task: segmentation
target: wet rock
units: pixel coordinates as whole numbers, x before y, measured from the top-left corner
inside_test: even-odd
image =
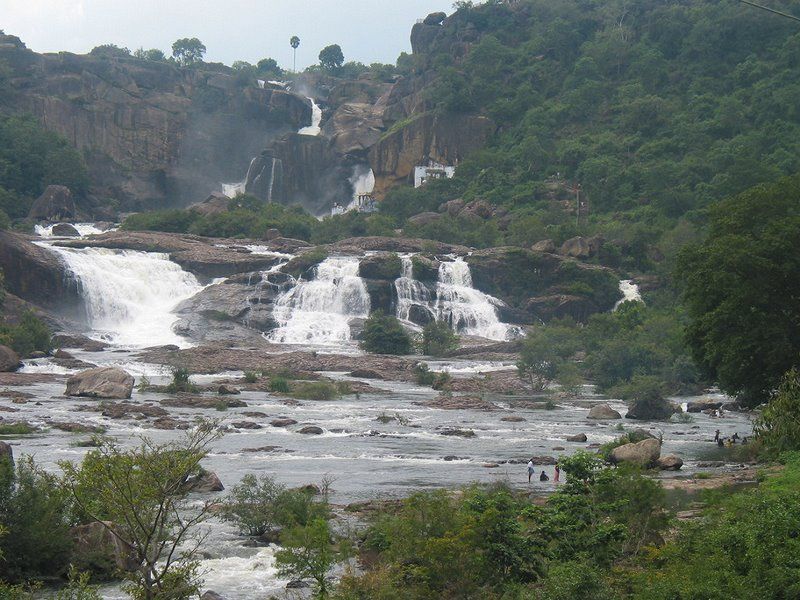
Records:
[[[61,349],[57,349],[53,355],[54,358],[59,359],[64,359],[71,360],[75,358],[73,355]]]
[[[272,453],[282,449],[278,446],[274,446],[270,445],[271,446],[265,446],[254,448],[246,448],[242,450],[242,452],[253,453]],[[285,450],[283,452],[289,452],[291,451]]]
[[[134,383],[134,378],[122,369],[107,367],[86,370],[72,376],[67,381],[65,395],[70,396],[87,397],[111,399],[130,399]]]
[[[466,429],[448,428],[449,429],[444,429],[438,432],[440,435],[457,437],[468,438],[472,438],[477,436],[474,431],[470,429]]]
[[[54,346],[61,348],[75,348],[82,349],[89,352],[98,352],[105,349],[106,345],[99,341],[91,339],[85,336],[79,335],[58,334],[54,336],[52,341]]]
[[[37,351],[30,352],[29,357],[33,359],[37,359],[46,358],[48,354],[43,351]]]
[[[554,451],[564,451],[565,449],[565,447],[561,446],[556,446],[551,449]]]
[[[704,400],[692,401],[687,403],[687,408],[686,412],[691,413],[698,413],[703,412],[710,409],[718,409],[723,405],[723,401],[710,400],[709,398]]]
[[[52,229],[52,235],[59,237],[80,237],[80,233],[73,225],[66,223],[59,223],[54,225]]]
[[[386,424],[395,420],[395,417],[387,415],[379,415],[375,420],[383,424]]]
[[[462,457],[460,457],[453,455],[448,455],[443,457],[443,461],[450,462],[460,460],[466,460]]]
[[[583,443],[587,441],[587,436],[583,433],[582,433],[566,437],[566,441],[571,442],[579,442]]]
[[[364,257],[359,264],[359,276],[364,279],[387,280],[394,282],[401,274],[402,264],[400,258],[394,253],[381,253]]]
[[[315,426],[305,426],[298,430],[298,433],[302,434],[311,435],[319,435],[324,433],[323,429],[319,427]]]
[[[76,209],[74,200],[71,192],[68,187],[61,185],[48,185],[42,194],[36,199],[32,205],[28,215],[29,220],[55,222],[66,220],[74,219],[76,215]]]
[[[669,470],[676,471],[680,469],[683,465],[682,459],[672,454],[671,454],[658,458],[658,467],[662,470]]]
[[[483,410],[488,411],[495,410],[499,410],[499,407],[493,403],[476,396],[461,396],[445,394],[441,394],[434,399],[421,403],[425,406],[446,410]]]
[[[231,426],[237,429],[246,429],[251,430],[262,429],[263,427],[259,424],[252,421],[238,421],[231,423]]]
[[[484,463],[482,466],[485,468],[489,468],[491,469],[500,467],[500,465],[496,463]]]
[[[270,425],[274,427],[285,427],[297,424],[296,420],[289,418],[278,418],[270,421]]]
[[[726,464],[722,461],[703,461],[696,464],[700,468],[721,468]]]
[[[20,366],[20,361],[19,357],[15,351],[7,346],[4,345],[0,345],[0,372],[16,372]]]
[[[615,464],[624,462],[638,465],[642,467],[649,467],[655,465],[660,456],[661,446],[660,441],[653,439],[648,439],[640,442],[626,444],[613,449],[610,456],[611,462]]]
[[[523,417],[517,416],[511,416],[507,417],[502,417],[500,420],[504,422],[524,422],[527,420]]]
[[[610,408],[609,404],[599,404],[601,405],[596,405],[591,408],[589,414],[587,415],[587,419],[604,420],[617,419],[621,419],[622,417],[620,413]]]
[[[105,428],[98,426],[94,426],[72,422],[65,422],[61,423],[50,423],[50,427],[67,432],[74,433],[104,433]]]
[[[136,570],[139,565],[134,548],[127,543],[120,537],[118,526],[111,522],[94,522],[73,527],[70,531],[73,542],[70,560],[71,564],[82,571],[86,570],[104,577],[109,578],[119,571],[132,572]]]
[[[106,417],[113,419],[127,418],[133,416],[140,418],[154,417],[155,418],[168,416],[168,412],[162,408],[149,404],[138,404],[122,402],[118,403],[104,403],[100,405],[101,414]]]
[[[627,432],[627,436],[630,442],[637,442],[642,441],[648,439],[658,439],[649,431],[641,428],[637,428]]]
[[[218,387],[217,393],[221,395],[237,395],[241,393],[239,389],[233,386],[227,384],[223,384]]]
[[[625,416],[626,419],[643,420],[668,420],[675,411],[675,406],[665,400],[659,402],[646,399],[644,400],[636,400],[632,402]]]
[[[234,408],[245,407],[248,405],[244,401],[227,397],[184,395],[181,394],[174,398],[169,398],[159,401],[162,405],[171,407],[204,409],[229,408]]]
[[[350,376],[355,378],[370,379],[382,380],[384,378],[380,372],[370,369],[356,369],[351,372]]]
[[[309,584],[307,582],[300,580],[292,580],[287,583],[285,587],[287,589],[304,589],[309,587]]]
[[[212,590],[207,590],[201,595],[200,600],[226,600],[224,597]]]
[[[186,480],[186,487],[187,491],[199,493],[219,492],[225,490],[224,486],[216,474],[216,473],[204,470],[197,475]]]
[[[161,417],[152,422],[153,428],[164,430],[185,430],[191,428],[190,424],[176,419],[172,417]]]
[[[266,413],[255,411],[245,411],[241,413],[241,414],[248,417],[257,419],[260,418],[265,418],[268,416]]]
[[[409,313],[408,318],[410,322],[423,327],[434,321],[435,317],[431,310],[426,307],[419,304],[413,304],[409,309]]]

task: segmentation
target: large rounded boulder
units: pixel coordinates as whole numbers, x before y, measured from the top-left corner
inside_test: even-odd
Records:
[[[620,413],[613,409],[607,404],[600,404],[592,407],[587,415],[587,419],[598,420],[602,420],[621,419],[622,417]]]
[[[646,468],[656,465],[660,457],[661,447],[659,440],[655,439],[647,439],[640,442],[625,444],[612,450],[610,458],[611,462],[615,464],[624,463],[632,464]]]
[[[36,199],[31,207],[28,218],[35,221],[40,220],[55,222],[72,219],[76,217],[76,209],[74,200],[71,191],[67,187],[59,185],[49,185],[42,194]]]
[[[110,367],[101,367],[83,371],[72,376],[67,381],[65,395],[109,399],[126,399],[131,398],[134,382],[134,378],[122,369]]]
[[[0,372],[14,372],[20,367],[20,359],[16,352],[12,349],[4,345],[0,345]]]

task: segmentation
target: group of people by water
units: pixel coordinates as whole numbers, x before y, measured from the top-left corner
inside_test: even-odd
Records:
[[[730,447],[737,443],[740,439],[737,431],[732,435],[726,438],[722,436],[720,431],[718,428],[715,432],[714,442],[720,447]],[[741,445],[748,445],[748,436],[741,437]]]
[[[536,470],[532,457],[527,465],[528,479],[528,483],[530,483],[536,472]],[[560,476],[561,472],[560,467],[557,463],[554,469],[554,473],[553,482],[556,483],[560,481]],[[544,482],[551,480],[543,468],[539,477],[539,481]]]

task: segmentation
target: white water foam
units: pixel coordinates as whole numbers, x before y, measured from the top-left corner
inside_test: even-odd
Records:
[[[316,103],[313,98],[309,97],[308,98],[312,106],[312,125],[301,128],[298,132],[300,135],[317,136],[321,133],[321,129],[320,125],[322,118],[322,110]]]
[[[454,330],[461,334],[481,337],[496,340],[507,340],[510,334],[510,327],[499,320],[497,308],[502,303],[497,299],[473,288],[470,267],[461,256],[450,262],[441,262],[439,269],[439,280],[437,284],[437,298],[434,309],[437,314],[437,320],[443,320],[449,323]]]
[[[613,309],[615,312],[624,302],[643,302],[638,286],[631,280],[621,280],[619,283],[619,289],[623,295],[623,298],[616,303]]]
[[[365,318],[369,315],[370,301],[365,284],[358,274],[360,259],[353,257],[329,257],[317,266],[315,278],[310,281],[302,281],[275,300],[274,316],[279,326],[268,337],[272,342],[290,344],[330,345],[351,340],[350,320],[354,318]]]
[[[236,183],[221,183],[222,193],[229,198],[233,199],[238,196],[246,193],[246,187],[250,174],[252,168],[257,159],[254,157],[249,164],[247,172],[243,180]]]
[[[186,340],[174,333],[172,327],[178,317],[171,312],[176,305],[203,289],[195,277],[169,260],[166,254],[96,248],[67,248],[46,246],[61,257],[79,284],[86,308],[88,321],[97,336],[116,345],[141,348],[151,346],[173,344],[183,347],[187,346]]]
[[[430,294],[427,287],[423,283],[413,278],[413,266],[411,254],[399,255],[402,263],[401,277],[395,280],[395,287],[397,294],[396,313],[396,317],[407,325],[412,325],[409,318],[411,309],[415,305],[421,306],[428,310],[430,302]]]
[[[70,223],[77,230],[81,237],[103,233],[107,231],[115,231],[117,228],[102,229],[98,228],[94,223]],[[45,226],[41,225],[34,225],[34,233],[38,236],[45,238],[49,238],[53,237],[53,228],[55,224]]]

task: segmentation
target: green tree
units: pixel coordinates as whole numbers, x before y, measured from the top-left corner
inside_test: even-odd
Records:
[[[283,548],[276,553],[276,563],[279,575],[304,579],[313,579],[315,584],[315,597],[321,599],[328,598],[331,587],[328,577],[331,568],[349,555],[347,546],[334,538],[327,519],[317,518],[305,525],[291,528],[282,538]]]
[[[94,47],[89,53],[93,56],[98,56],[108,58],[127,58],[131,56],[131,51],[126,47],[120,47],[111,43]]]
[[[187,499],[189,478],[199,473],[201,460],[205,457],[210,443],[218,437],[215,422],[205,422],[179,440],[159,445],[144,437],[139,446],[125,449],[106,439],[102,446],[88,453],[80,466],[65,461],[61,465],[80,520],[116,524],[115,534],[132,548],[139,566],[137,570],[129,575],[129,591],[136,600],[187,599],[197,593],[200,583],[197,572],[197,553],[207,534],[197,527],[210,517],[211,502],[206,502],[199,506]]]
[[[256,66],[257,72],[260,76],[279,78],[284,76],[284,72],[275,59],[271,58],[265,58],[257,62]]]
[[[785,375],[779,387],[754,424],[754,431],[757,438],[769,453],[776,455],[786,451],[795,451],[800,450],[800,373],[795,367]]]
[[[372,353],[385,354],[406,355],[411,353],[412,348],[411,339],[397,318],[391,315],[386,315],[381,310],[371,313],[365,323],[361,346],[365,350]]]
[[[175,41],[172,45],[172,55],[179,64],[183,66],[191,65],[202,61],[203,57],[206,52],[206,46],[197,38],[183,38]]]
[[[159,49],[150,49],[146,50],[143,48],[139,48],[134,52],[134,56],[139,59],[154,62],[166,62],[167,58],[163,51]]]
[[[299,37],[295,35],[290,38],[290,45],[293,50],[293,72],[297,73],[296,62],[296,53],[297,49],[300,45],[301,42]]]
[[[344,56],[341,47],[337,44],[333,44],[322,49],[319,54],[319,60],[322,68],[330,72],[337,72],[342,66],[344,62]]]
[[[261,536],[276,527],[281,521],[279,513],[280,507],[279,501],[285,489],[272,478],[267,476],[262,476],[258,478],[251,474],[247,474],[242,479],[231,491],[225,502],[222,514],[224,519],[236,523],[241,530],[251,536]]]
[[[529,382],[534,391],[542,391],[556,378],[562,366],[577,349],[578,340],[572,328],[554,322],[552,325],[536,327],[529,332],[524,341],[517,367],[519,376]]]
[[[800,176],[795,176],[771,185],[759,186],[720,203],[711,209],[708,237],[702,244],[690,246],[680,255],[678,273],[684,283],[684,298],[690,320],[687,330],[687,339],[697,362],[727,393],[739,395],[750,406],[767,401],[783,375],[800,362],[800,280],[795,276],[800,270]]]
[[[425,326],[423,330],[422,347],[423,354],[434,356],[443,356],[454,350],[458,347],[458,337],[452,330],[447,322],[443,321],[434,321]]]

